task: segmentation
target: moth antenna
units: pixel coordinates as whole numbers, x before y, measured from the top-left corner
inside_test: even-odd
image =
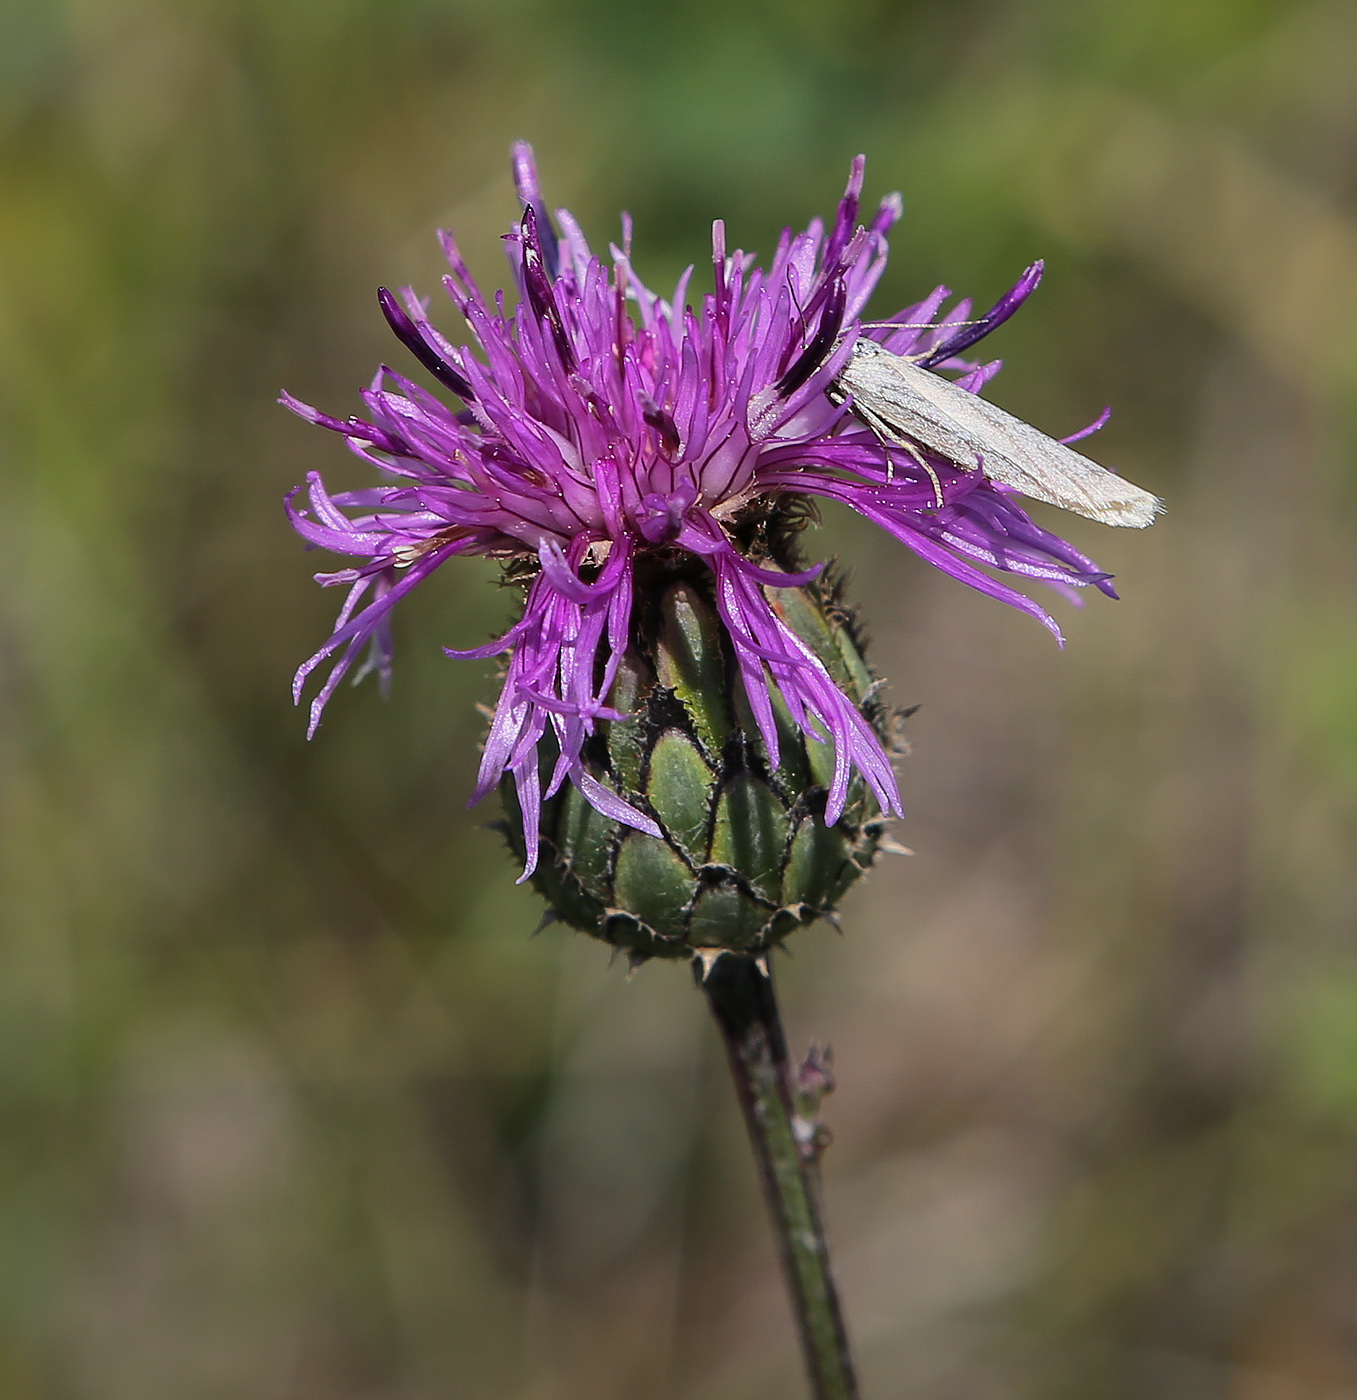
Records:
[[[895,321],[875,322],[862,321],[857,324],[863,329],[944,329],[935,322],[919,323],[904,323]],[[963,320],[947,323],[946,328],[975,325],[979,324],[979,320]]]

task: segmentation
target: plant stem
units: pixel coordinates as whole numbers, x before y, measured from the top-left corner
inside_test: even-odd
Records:
[[[818,1190],[817,1146],[814,1141],[814,1125],[798,1114],[798,1096],[792,1080],[785,1038],[766,961],[730,952],[696,961],[693,968],[722,1034],[768,1204],[815,1400],[857,1400],[858,1392],[845,1327],[830,1268]]]

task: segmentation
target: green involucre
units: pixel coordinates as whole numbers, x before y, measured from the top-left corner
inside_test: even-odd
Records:
[[[653,576],[638,583],[633,640],[608,703],[629,717],[600,724],[584,755],[595,777],[657,820],[662,839],[620,826],[595,811],[569,783],[542,807],[540,863],[531,881],[562,921],[642,958],[690,956],[695,947],[763,951],[817,918],[829,916],[846,889],[873,864],[886,824],[871,794],[855,778],[843,817],[832,829],[823,824],[825,800],[833,763],[832,745],[804,736],[775,692],[774,709],[782,752],[779,767],[771,770],[701,566],[652,564]],[[771,603],[886,739],[891,719],[873,699],[873,680],[846,614],[829,589],[813,584],[799,589],[767,590]],[[511,782],[503,785],[509,841],[520,860],[524,857],[522,827]],[[556,757],[543,742],[542,774],[545,782]]]

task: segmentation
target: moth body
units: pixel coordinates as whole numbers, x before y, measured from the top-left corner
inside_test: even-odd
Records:
[[[830,393],[838,401],[850,401],[851,410],[887,444],[909,449],[917,445],[1029,496],[1105,524],[1143,528],[1164,508],[1161,500],[980,397],[867,339],[859,339]]]

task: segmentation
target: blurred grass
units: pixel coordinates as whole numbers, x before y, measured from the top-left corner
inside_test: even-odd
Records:
[[[662,286],[703,254],[711,218],[726,217],[733,242],[766,252],[780,227],[831,211],[852,153],[867,151],[869,195],[900,187],[908,210],[877,305],[889,311],[940,281],[990,298],[1034,255],[1049,258],[1048,285],[1003,336],[1000,401],[1056,432],[1116,405],[1100,454],[1168,499],[1171,513],[1144,538],[1061,524],[1118,575],[1125,601],[1071,616],[1063,655],[1028,623],[927,574],[887,542],[831,517],[824,542],[854,560],[878,657],[901,702],[924,701],[903,775],[915,861],[885,868],[847,910],[848,939],[810,933],[783,972],[795,1037],[828,1036],[839,1050],[829,1202],[870,1396],[1304,1399],[1354,1396],[1357,722],[1353,471],[1357,6],[1268,0],[669,4],[526,0],[7,0],[0,8],[0,1106],[0,1395],[17,1399],[749,1397],[796,1393],[794,1347],[728,1092],[682,973],[652,968],[628,984],[598,948],[546,932],[493,837],[463,811],[491,676],[438,650],[481,640],[508,612],[490,569],[463,564],[405,607],[394,696],[344,692],[309,746],[286,684],[332,618],[278,503],[309,468],[358,481],[338,448],[274,406],[279,387],[342,413],[391,346],[371,295],[379,281],[437,290],[436,224],[453,225],[476,273],[497,286],[512,138],[535,141],[548,190],[602,243],[631,209],[641,272]]]

